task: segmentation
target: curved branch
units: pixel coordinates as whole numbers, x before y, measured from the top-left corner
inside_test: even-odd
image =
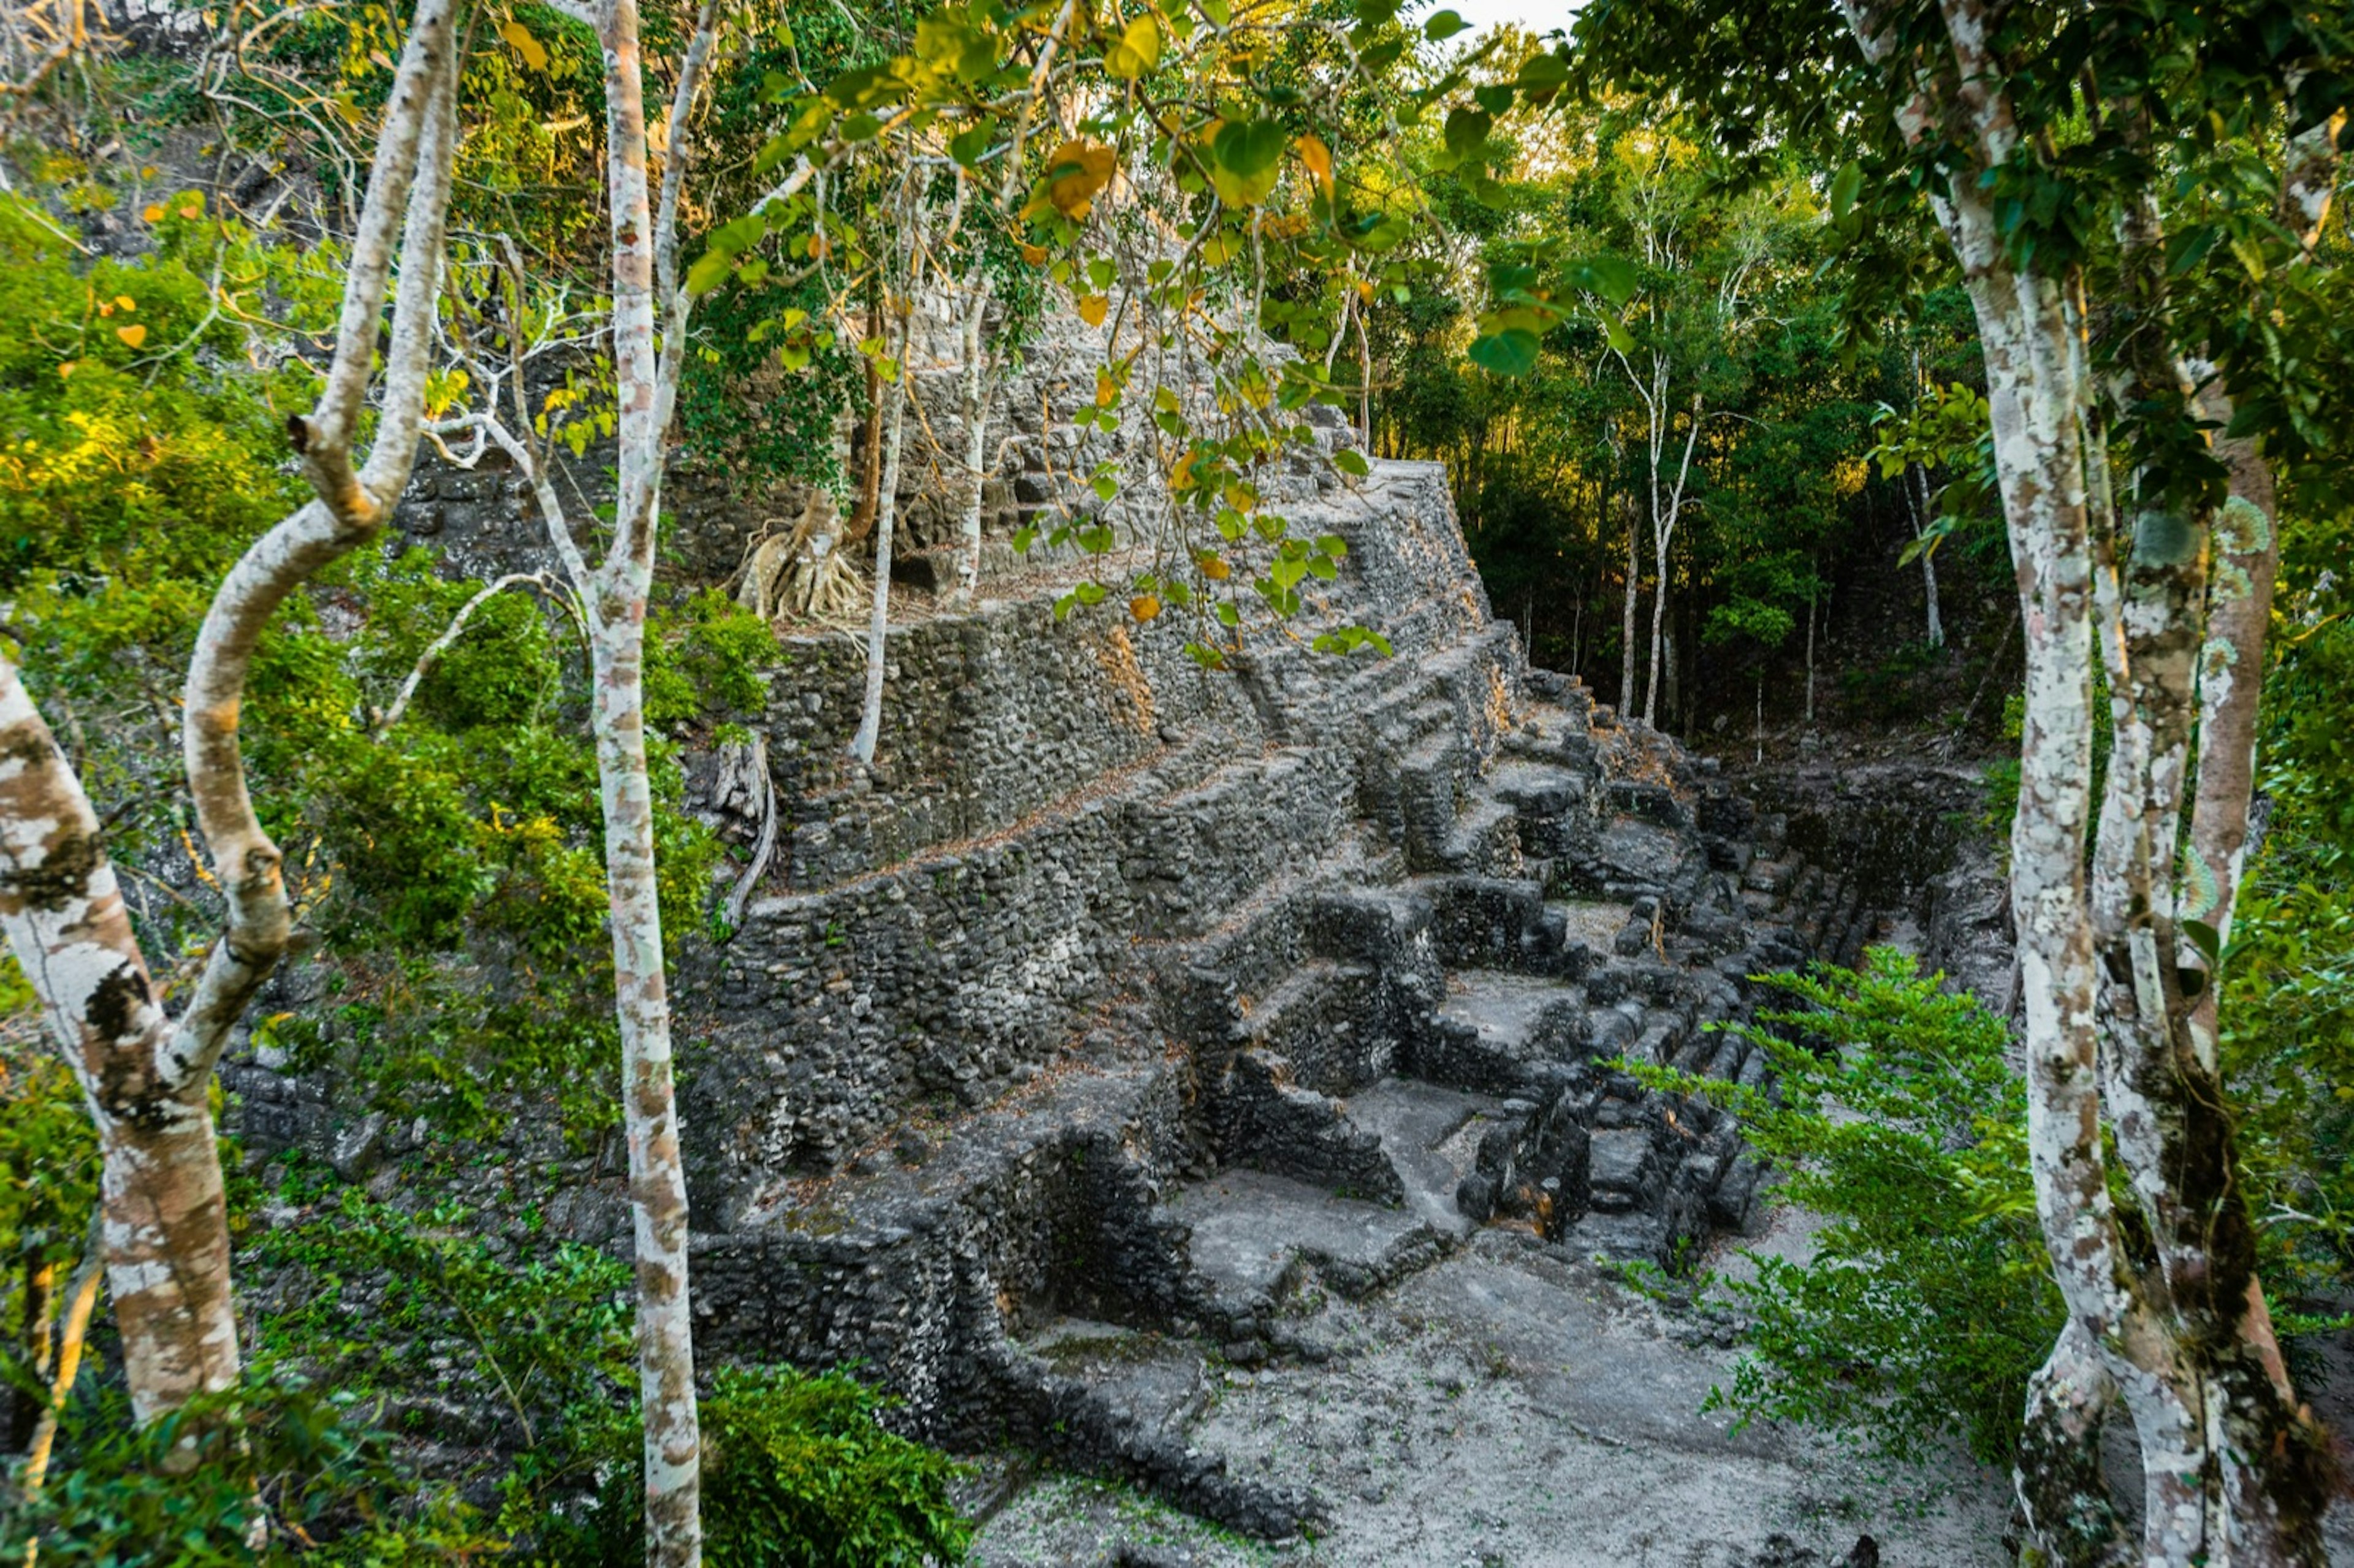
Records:
[[[345,397],[355,375],[364,390],[374,355],[389,257],[386,210],[396,197],[372,187],[346,291],[345,327],[325,393],[309,423],[295,421],[316,496],[249,548],[218,588],[197,636],[184,696],[184,758],[197,821],[228,902],[228,923],[157,1070],[164,1083],[182,1087],[203,1081],[221,1052],[228,1029],[274,968],[292,938],[281,853],[257,820],[244,774],[239,737],[243,693],[254,650],[280,604],[313,575],[370,539],[406,484],[418,442],[454,135],[455,56],[448,0],[421,0],[403,60],[421,79],[387,121],[382,148],[411,150],[406,176],[388,174],[380,157],[376,177],[408,207],[403,237],[406,261],[397,290],[382,424],[364,470],[355,472],[348,440],[356,396]]]

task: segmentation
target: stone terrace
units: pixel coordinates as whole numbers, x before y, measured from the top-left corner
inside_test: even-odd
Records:
[[[1513,630],[1491,619],[1436,465],[1381,463],[1363,485],[1288,504],[1295,530],[1341,535],[1351,553],[1317,620],[1358,620],[1391,637],[1394,658],[1339,660],[1278,644],[1216,675],[1183,658],[1174,614],[1140,628],[1006,601],[892,631],[884,743],[871,773],[842,763],[861,662],[841,639],[796,641],[767,738],[790,832],[776,886],[688,984],[687,1125],[694,1128],[699,1330],[713,1351],[819,1363],[862,1360],[900,1395],[912,1430],[975,1446],[1011,1440],[1088,1472],[1128,1478],[1253,1535],[1292,1535],[1326,1506],[1313,1492],[1235,1479],[1172,1417],[1207,1353],[1236,1365],[1318,1363],[1334,1353],[1295,1308],[1304,1298],[1373,1298],[1500,1228],[1553,1255],[1678,1264],[1714,1234],[1749,1222],[1759,1174],[1728,1123],[1700,1104],[1666,1102],[1607,1064],[1627,1057],[1756,1082],[1764,1064],[1707,1023],[1742,1014],[1749,973],[1854,951],[1863,925],[1853,891],[1788,853],[1780,830],[1668,741],[1619,723],[1572,681],[1525,667]],[[1104,1359],[1069,1351],[1106,1332],[1170,1349]]]

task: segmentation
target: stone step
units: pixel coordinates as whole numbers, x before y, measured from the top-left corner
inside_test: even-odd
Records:
[[[1520,868],[1521,860],[1520,820],[1512,805],[1491,797],[1479,796],[1454,819],[1436,848],[1435,862],[1439,868],[1473,874],[1507,874]]]
[[[1300,1084],[1291,1063],[1273,1052],[1238,1051],[1211,1083],[1205,1119],[1216,1154],[1223,1164],[1279,1175],[1326,1190],[1384,1204],[1400,1204],[1405,1196],[1398,1174],[1374,1135],[1350,1121],[1340,1101]]]
[[[1019,1337],[1016,1342],[1059,1375],[1079,1379],[1104,1400],[1111,1417],[1148,1435],[1178,1437],[1208,1404],[1214,1387],[1205,1352],[1198,1340],[1080,1318],[1061,1317]]]
[[[1410,1044],[1404,1065],[1416,1078],[1471,1093],[1502,1095],[1520,1094],[1547,1065],[1584,1059],[1586,1004],[1583,991],[1556,979],[1495,970],[1459,970],[1448,976],[1447,991],[1436,1009],[1426,1035]]]
[[[1411,1209],[1383,1207],[1276,1175],[1235,1169],[1182,1188],[1160,1213],[1185,1229],[1190,1264],[1217,1298],[1266,1311],[1305,1281],[1310,1272],[1345,1297],[1360,1298],[1435,1262],[1447,1251],[1448,1238]],[[1238,1339],[1253,1337],[1230,1328]]]
[[[1520,1120],[1500,1099],[1409,1079],[1389,1078],[1348,1097],[1343,1108],[1351,1122],[1374,1135],[1401,1178],[1405,1207],[1439,1233],[1459,1239],[1469,1236],[1478,1223],[1462,1213],[1456,1197],[1463,1180],[1476,1170],[1479,1142],[1490,1128]]]

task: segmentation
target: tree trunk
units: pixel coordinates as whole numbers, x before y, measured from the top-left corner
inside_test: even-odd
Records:
[[[1903,480],[1908,513],[1913,524],[1916,542],[1922,545],[1919,556],[1925,585],[1927,645],[1934,649],[1944,647],[1945,641],[1934,553],[1926,545],[1929,500],[1926,472],[1917,463],[1908,466]]]
[[[864,425],[859,496],[843,539],[844,546],[863,542],[875,524],[881,493],[882,454],[880,450],[885,419],[884,388],[873,357],[867,357],[864,374],[868,410]],[[884,331],[880,304],[871,301],[868,311],[868,337],[880,338]]]
[[[643,588],[606,599],[606,614],[591,643],[595,687],[592,715],[602,802],[631,1198],[636,1240],[637,1344],[644,1432],[646,1553],[650,1568],[699,1563],[699,1424],[695,1398],[688,1274],[689,1213],[674,1101],[671,1033],[653,835],[653,810],[645,751],[642,692]]]
[[[971,294],[961,327],[962,376],[962,414],[966,423],[966,465],[970,492],[966,500],[959,570],[950,601],[960,605],[970,604],[976,596],[982,540],[982,492],[984,487],[988,402],[982,340],[983,319],[990,296],[990,283],[976,261],[970,284]]]
[[[178,1022],[165,1018],[133,930],[88,798],[9,662],[0,658],[0,734],[14,762],[0,795],[0,917],[86,1097],[99,1136],[102,1246],[134,1414],[144,1422],[237,1381],[239,1370],[223,1183],[207,1089],[229,1031],[285,951],[292,932],[277,846],[260,828],[247,790],[238,735],[246,678],[257,642],[280,605],[313,574],[373,537],[408,482],[419,430],[454,136],[455,42],[449,0],[419,0],[397,66],[351,254],[334,345],[314,408],[289,419],[289,433],[316,497],[250,546],[216,593],[196,639],[183,701],[185,766],[199,830],[227,902],[227,920]],[[382,339],[385,369],[376,439],[364,466],[352,454]],[[403,259],[387,340],[383,300],[397,247]]]
[[[643,1437],[645,1553],[649,1568],[697,1568],[701,1561],[700,1446],[689,1287],[689,1211],[674,1097],[673,1050],[643,712],[643,637],[658,527],[665,440],[684,354],[688,297],[676,273],[677,216],[689,121],[710,45],[715,10],[705,4],[676,85],[668,122],[672,150],[663,181],[661,226],[656,226],[649,187],[639,14],[634,0],[606,0],[597,17],[604,55],[613,291],[611,323],[620,425],[618,495],[613,546],[591,585],[592,722],[599,775],[637,1282],[636,1334]],[[658,357],[655,327],[657,290],[665,327]]]
[[[2301,1564],[2319,1562],[2317,1443],[2272,1351],[2219,1071],[2189,1024],[2176,916],[2175,846],[2192,734],[2191,671],[2201,642],[2207,519],[2146,508],[2123,520],[2109,492],[2105,431],[2092,389],[2081,276],[2046,273],[2010,254],[1978,171],[2009,159],[2020,135],[1988,46],[1983,16],[1966,0],[1949,0],[1946,29],[1968,92],[1900,63],[1899,125],[1916,144],[1945,136],[1948,108],[1968,139],[1935,206],[1961,268],[1984,349],[1999,481],[2020,591],[2027,661],[2020,791],[2011,842],[2011,890],[2024,1016],[2030,1158],[2046,1247],[2069,1316],[2067,1337],[2039,1383],[2018,1486],[2042,1549],[2066,1562],[2115,1555],[2088,1503],[2083,1417],[2055,1422],[2048,1404],[2064,1385],[2087,1407],[2099,1403],[2082,1364],[2094,1356],[2136,1427],[2144,1474],[2143,1562],[2156,1568],[2207,1563]],[[2178,352],[2147,332],[2123,346],[2113,402],[2129,418],[2179,393]],[[2163,249],[2151,203],[2121,225],[2123,314],[2158,321]],[[2094,725],[2090,664],[2096,647],[2110,671],[2115,742],[2089,868]],[[1903,60],[1895,33],[1853,3],[1848,14],[1874,64]]]
[[[1816,719],[1816,636],[1818,592],[1810,589],[1808,596],[1806,648],[1806,670],[1803,719],[1810,729]]]
[[[239,1364],[223,1183],[207,1094],[212,1060],[175,1064],[166,1054],[172,1025],[158,1002],[89,800],[24,686],[14,661],[0,655],[0,747],[14,764],[0,779],[0,819],[12,828],[0,837],[0,918],[87,1097],[99,1138],[105,1250],[134,1412],[143,1422],[236,1382]]]
[[[1662,505],[1659,491],[1665,426],[1655,434],[1652,443],[1652,487],[1655,579],[1649,668],[1643,721],[1657,726],[1665,675],[1662,665],[1665,614],[1669,598],[1670,551],[1684,497],[1702,415],[1702,397],[1696,391],[1691,398],[1687,439],[1677,474]]]
[[[56,1273],[55,1262],[30,1247],[25,1254],[19,1330],[18,1360],[35,1379],[46,1383],[52,1363]],[[21,1385],[16,1388],[7,1437],[7,1449],[21,1452],[28,1444],[44,1405],[43,1398],[34,1389]]]
[[[872,609],[866,649],[867,661],[861,721],[850,750],[858,762],[872,765],[878,744],[884,692],[893,542],[897,483],[903,444],[915,286],[922,248],[920,194],[909,203],[910,246],[905,293],[898,303],[899,331],[898,375],[891,380],[887,395],[889,412],[875,527],[875,557]]]
[[[1639,521],[1632,496],[1622,496],[1628,545],[1622,617],[1622,649],[1619,709],[1623,717],[1630,721],[1637,716],[1637,689],[1636,684],[1639,582]]]
[[[29,1438],[17,1486],[27,1499],[36,1499],[43,1489],[60,1415],[76,1381],[87,1340],[87,1332],[105,1270],[101,1211],[94,1215],[83,1252],[69,1287],[64,1313],[58,1326],[54,1365],[43,1372],[49,1391]],[[35,1568],[37,1542],[27,1543],[24,1568]]]

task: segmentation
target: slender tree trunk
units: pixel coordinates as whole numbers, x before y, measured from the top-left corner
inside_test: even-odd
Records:
[[[18,1361],[36,1379],[46,1383],[53,1358],[53,1319],[55,1309],[56,1265],[39,1251],[29,1250],[25,1255],[20,1313]],[[40,1395],[30,1387],[16,1388],[6,1445],[11,1451],[22,1451],[27,1445],[45,1404]]]
[[[103,1210],[94,1216],[82,1255],[68,1289],[65,1309],[58,1327],[54,1365],[44,1372],[49,1393],[31,1433],[17,1485],[27,1499],[38,1497],[44,1486],[60,1415],[75,1384],[87,1340],[87,1333],[104,1274]],[[27,1545],[24,1568],[34,1568],[37,1542]]]
[[[1667,430],[1663,425],[1652,442],[1652,484],[1655,578],[1649,667],[1643,722],[1657,726],[1662,696],[1665,616],[1668,603],[1671,546],[1686,490],[1702,415],[1702,397],[1696,391],[1690,401],[1687,440],[1676,476],[1662,504],[1659,461]]]
[[[875,529],[875,562],[862,717],[850,749],[860,763],[872,764],[878,746],[885,683],[892,553],[897,483],[903,446],[915,281],[919,275],[922,249],[920,194],[909,198],[909,255],[906,289],[898,305],[898,375],[891,381],[887,394],[889,411]]]
[[[961,326],[962,376],[962,413],[966,426],[966,465],[970,492],[966,500],[958,578],[951,597],[954,603],[970,604],[976,596],[982,540],[982,492],[984,484],[988,403],[982,341],[983,318],[990,296],[990,283],[976,261],[970,279],[970,296]]]
[[[875,525],[880,499],[883,461],[881,446],[885,419],[884,387],[874,359],[867,357],[864,372],[868,408],[864,431],[859,497],[842,541],[846,546],[863,541]],[[868,307],[868,337],[875,338],[883,335],[884,328],[880,302],[874,302]]]
[[[622,1058],[622,1087],[631,1200],[636,1241],[637,1334],[645,1450],[646,1554],[651,1568],[699,1563],[699,1422],[695,1401],[688,1273],[689,1215],[673,1080],[673,1054],[642,705],[644,589],[618,584],[591,643],[595,686],[592,713],[604,821],[609,906]]]
[[[1374,449],[1373,430],[1371,406],[1371,355],[1365,319],[1369,305],[1358,310],[1356,324],[1359,344],[1361,375],[1360,394],[1360,426],[1367,452],[1371,454]]]
[[[1934,555],[1926,543],[1926,531],[1931,519],[1931,498],[1926,470],[1919,463],[1908,463],[1901,479],[1908,514],[1918,545],[1925,588],[1927,646],[1941,649],[1945,643]],[[1916,397],[1924,387],[1921,353],[1917,345],[1912,351],[1912,377]]]
[[[1917,542],[1924,544],[1919,555],[1925,587],[1927,645],[1933,649],[1944,647],[1945,640],[1934,554],[1925,545],[1929,502],[1926,472],[1917,464],[1907,465],[1903,484],[1909,514]]]
[[[1637,715],[1637,662],[1639,584],[1639,521],[1632,496],[1621,496],[1627,528],[1627,558],[1623,600],[1621,679],[1619,706],[1622,716],[1632,721]]]
[[[1643,715],[1644,722],[1657,727],[1660,715],[1660,707],[1665,674],[1663,670],[1665,614],[1669,597],[1667,550],[1663,535],[1656,536],[1655,575]]]
[[[700,1445],[689,1287],[689,1209],[675,1103],[671,1023],[644,728],[643,640],[658,525],[665,442],[684,355],[688,299],[677,273],[677,217],[690,119],[711,41],[715,8],[705,5],[675,89],[668,122],[672,150],[663,183],[659,226],[649,186],[639,13],[634,0],[606,0],[597,16],[606,69],[608,181],[613,282],[612,340],[620,417],[620,469],[614,543],[591,585],[592,722],[599,775],[637,1280],[636,1339],[643,1438],[645,1552],[649,1568],[695,1568],[701,1563]],[[658,294],[664,330],[658,355],[655,329]]]
[[[1804,722],[1810,729],[1816,719],[1816,637],[1818,593],[1810,588],[1808,600]]]

